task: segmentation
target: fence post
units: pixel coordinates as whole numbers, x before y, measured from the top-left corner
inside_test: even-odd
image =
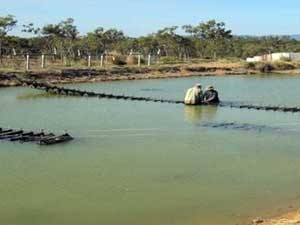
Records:
[[[151,54],[149,54],[148,57],[148,66],[152,65],[151,64]]]
[[[30,56],[28,53],[26,56],[26,70],[29,71],[30,69]]]
[[[66,66],[66,57],[62,55],[61,58],[61,62],[63,66]]]
[[[46,55],[42,54],[41,59],[41,66],[43,70],[45,67],[45,56]]]
[[[103,67],[103,61],[104,57],[102,53],[100,59],[100,66]]]
[[[88,55],[88,67],[91,67],[91,55]]]
[[[140,68],[141,64],[141,55],[139,53],[138,58],[138,65]]]

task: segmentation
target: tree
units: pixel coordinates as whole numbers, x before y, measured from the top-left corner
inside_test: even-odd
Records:
[[[46,40],[48,50],[55,53],[56,55],[57,46],[56,46],[60,41],[61,37],[62,38],[60,26],[57,24],[47,24],[49,25],[45,25],[41,30],[42,35],[43,35]],[[60,45],[61,47],[61,44]]]
[[[91,48],[91,50],[99,52],[112,51],[116,45],[120,42],[125,40],[126,38],[123,32],[119,30],[115,29],[110,29],[106,30],[102,27],[98,27],[98,28],[93,31],[95,32],[91,32],[87,34],[87,41]]]
[[[79,33],[76,26],[74,24],[74,19],[70,18],[68,18],[68,19],[59,23],[59,26],[61,30],[62,40],[63,44],[67,51],[67,54],[72,55],[74,58],[75,56],[75,52],[73,46],[74,48],[74,43],[76,40]]]
[[[155,35],[155,37],[157,40],[159,47],[163,52],[164,55],[169,56],[176,56],[181,57],[184,55],[189,55],[189,52],[191,52],[190,46],[191,47],[190,42],[187,38],[177,34],[176,31],[178,28],[178,26],[173,26],[171,27],[167,27],[163,29],[158,31]]]
[[[8,16],[0,17],[0,58],[2,58],[2,45],[6,35],[10,31],[16,26],[17,22],[17,21],[13,15],[6,15]]]
[[[79,33],[76,26],[74,24],[74,19],[70,18],[67,18],[69,19],[59,22],[61,23],[55,24],[49,24],[45,26],[41,29],[41,33],[46,37],[49,48],[53,50],[56,49],[60,49],[60,52],[62,56],[66,50],[68,54],[70,54],[74,55],[74,51],[73,47],[75,40],[76,40]]]
[[[208,20],[210,21],[200,23],[196,26],[188,25],[186,25],[182,27],[184,31],[192,36],[192,37],[204,42],[205,42],[205,48],[216,58],[217,54],[226,51],[226,45],[228,48],[228,40],[229,40],[233,37],[232,35],[232,31],[226,29],[225,24],[224,22],[217,22],[214,20]],[[203,44],[202,47],[204,47]]]
[[[212,20],[200,23],[196,25],[186,25],[182,27],[186,34],[182,35],[177,32],[179,26],[173,26],[164,28],[154,33],[140,37],[127,37],[121,30],[113,29],[106,29],[99,27],[86,35],[80,36],[76,26],[72,18],[67,19],[57,23],[45,25],[41,28],[36,28],[32,22],[23,26],[22,31],[31,35],[28,37],[11,36],[7,34],[16,26],[17,22],[12,14],[4,17],[0,17],[0,55],[2,55],[4,49],[10,49],[15,52],[36,54],[54,52],[62,56],[75,56],[75,50],[84,50],[77,53],[82,55],[89,54],[101,54],[108,52],[115,51],[122,54],[127,54],[130,52],[138,52],[142,54],[156,54],[159,52],[161,56],[180,57],[189,56],[203,58],[224,57],[233,57],[244,58],[252,56],[266,54],[270,52],[300,52],[299,40],[286,36],[267,36],[263,37],[251,36],[233,36],[231,30],[226,28],[225,23]]]

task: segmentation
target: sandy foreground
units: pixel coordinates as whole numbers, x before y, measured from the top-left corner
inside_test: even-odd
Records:
[[[295,212],[290,212],[274,218],[270,219],[266,219],[258,218],[253,220],[253,224],[268,225],[296,225],[300,224],[300,211],[293,211]]]

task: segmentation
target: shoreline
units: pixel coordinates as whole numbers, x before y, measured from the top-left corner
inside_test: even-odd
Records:
[[[90,83],[114,81],[131,80],[179,78],[200,76],[215,76],[238,75],[255,75],[262,74],[261,70],[249,69],[244,69],[241,65],[232,63],[216,65],[172,65],[164,66],[142,67],[114,67],[89,69],[83,68],[50,69],[42,70],[23,71],[17,70],[8,70],[0,69],[0,87],[10,87],[21,86],[22,84],[21,79],[30,80],[34,80],[51,84],[61,84],[84,83]],[[296,75],[300,75],[300,70],[295,69],[293,70],[274,70],[269,73],[280,75],[281,74]]]
[[[34,80],[53,84],[87,83],[104,82],[111,81],[132,80],[155,79],[178,78],[198,76],[213,76],[236,75],[244,75],[259,74],[259,71],[245,69],[232,64],[218,66],[212,65],[178,65],[164,66],[142,67],[114,67],[90,69],[82,68],[53,69],[45,70],[20,71],[16,70],[0,70],[0,87],[13,87],[22,85],[21,79],[25,79]]]

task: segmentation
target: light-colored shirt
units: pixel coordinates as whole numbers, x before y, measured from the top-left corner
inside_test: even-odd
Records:
[[[203,92],[201,88],[197,87],[195,87],[188,89],[188,90],[185,97],[184,102],[187,105],[196,105],[201,104],[202,100],[202,98]]]

